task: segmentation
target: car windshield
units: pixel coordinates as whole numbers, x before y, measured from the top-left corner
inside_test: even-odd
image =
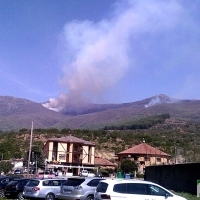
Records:
[[[84,179],[72,179],[70,178],[62,184],[65,186],[78,186],[84,182],[86,180]]]
[[[38,186],[39,185],[39,181],[37,180],[30,180],[27,184],[26,186]]]
[[[108,184],[103,182],[99,182],[99,183],[96,190],[98,192],[105,193],[107,189],[108,185]]]

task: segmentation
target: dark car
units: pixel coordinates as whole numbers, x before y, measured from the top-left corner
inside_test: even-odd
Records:
[[[22,169],[16,169],[14,172],[14,174],[23,174],[23,173]]]
[[[0,197],[4,197],[4,192],[5,188],[9,182],[13,180],[17,180],[21,178],[18,177],[10,176],[2,176],[4,177],[0,177]]]
[[[22,195],[24,187],[28,182],[31,179],[24,178],[17,180],[13,180],[8,183],[4,191],[5,197],[7,197],[8,199],[12,198],[10,199],[17,199],[21,200],[24,199]]]

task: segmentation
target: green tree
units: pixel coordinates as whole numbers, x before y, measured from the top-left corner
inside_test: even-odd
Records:
[[[43,167],[44,165],[44,158],[43,154],[41,150],[38,146],[32,146],[31,154],[30,158],[30,162],[35,164],[33,165],[36,167],[35,165],[36,165],[36,161],[37,163],[37,167]],[[29,152],[28,150],[25,155],[23,164],[24,166],[28,166],[28,162]]]
[[[10,171],[11,171],[14,166],[14,165],[10,163],[12,162],[6,161],[1,161],[0,164],[0,172],[4,172],[6,174]]]
[[[137,166],[134,161],[132,161],[128,159],[123,159],[125,160],[122,160],[121,164],[120,169],[122,173],[128,173],[133,174],[135,173],[133,172],[138,170]]]

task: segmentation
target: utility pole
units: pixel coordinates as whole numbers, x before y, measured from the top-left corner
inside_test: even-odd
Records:
[[[32,146],[32,141],[33,127],[33,121],[32,123],[31,131],[30,142],[29,152],[28,161],[27,174],[28,175],[29,175],[30,161],[31,154]]]

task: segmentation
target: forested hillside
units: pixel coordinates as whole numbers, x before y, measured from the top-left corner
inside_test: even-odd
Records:
[[[158,95],[141,101],[118,104],[96,104],[79,102],[78,107],[67,107],[62,110],[54,108],[59,112],[49,109],[42,104],[23,99],[7,96],[0,96],[0,131],[19,131],[24,128],[29,129],[33,120],[35,129],[45,129],[56,128],[60,130],[65,129],[88,129],[93,130],[104,129],[136,129],[135,125],[139,124],[138,120],[141,120],[139,129],[142,128],[150,128],[146,119],[144,125],[143,118],[150,118],[159,115],[169,114],[171,118],[200,123],[200,100],[175,100],[165,95]],[[152,126],[151,121],[150,124]]]
[[[172,156],[172,160],[176,158],[179,163],[184,162],[191,162],[200,161],[200,124],[196,123],[191,123],[181,120],[176,120],[166,117],[164,120],[159,121],[160,116],[148,118],[148,125],[150,121],[154,124],[145,128],[140,126],[136,129],[128,130],[130,129],[121,130],[117,130],[112,129],[106,130],[82,130],[78,129],[74,130],[68,129],[64,129],[60,130],[56,129],[33,129],[33,146],[37,146],[42,152],[43,144],[48,138],[55,137],[62,137],[70,134],[96,144],[96,149],[99,156],[102,151],[102,156],[109,158],[112,160],[111,155],[124,150],[140,143],[144,140],[148,144],[165,152]],[[25,155],[29,148],[30,134],[30,130],[26,129],[22,129],[18,132],[8,132],[0,134],[0,155],[3,155],[3,159],[17,158],[21,158]],[[145,117],[142,121],[145,123]],[[110,155],[106,156],[106,153]],[[157,119],[156,124],[155,119]],[[139,122],[141,125],[141,120]]]

